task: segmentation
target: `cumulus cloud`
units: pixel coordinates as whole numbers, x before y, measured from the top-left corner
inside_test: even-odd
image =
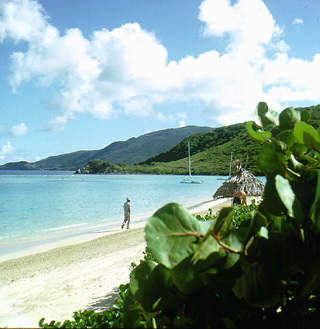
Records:
[[[229,54],[236,56],[239,60],[243,59],[248,61],[256,59],[261,59],[265,52],[267,47],[273,44],[274,38],[278,37],[282,34],[282,30],[275,22],[271,14],[262,0],[240,0],[232,6],[230,0],[204,0],[200,6],[200,10],[199,19],[205,23],[204,30],[205,35],[214,37],[218,36],[222,37],[227,35],[229,38],[229,43],[226,48]]]
[[[27,133],[28,131],[28,127],[23,123],[20,124],[12,127],[12,128],[10,133],[11,137],[16,138],[24,137]]]
[[[276,110],[281,104],[290,101],[319,100],[320,86],[314,82],[313,72],[319,71],[319,55],[315,55],[312,61],[290,58],[288,54],[290,48],[284,40],[283,29],[278,26],[263,0],[239,0],[233,4],[228,0],[203,0],[199,8],[199,18],[203,25],[202,34],[206,41],[218,38],[225,42],[225,51],[220,53],[214,49],[195,57],[189,56],[176,61],[169,61],[167,49],[159,42],[155,33],[147,31],[137,23],[125,24],[112,30],[103,29],[98,31],[93,31],[91,38],[85,38],[78,28],[67,29],[63,34],[51,24],[40,3],[33,0],[6,0],[0,10],[0,43],[10,39],[17,43],[22,41],[26,43],[26,50],[14,52],[11,56],[11,74],[9,80],[12,89],[18,91],[24,83],[34,80],[43,86],[58,85],[59,89],[52,98],[52,106],[58,111],[56,117],[42,128],[46,130],[62,130],[69,120],[76,118],[78,112],[88,112],[100,119],[108,119],[124,115],[140,117],[154,116],[160,120],[174,121],[184,126],[186,118],[179,118],[179,114],[164,115],[155,109],[157,105],[169,102],[199,101],[203,103],[203,109],[218,123],[227,124],[249,119],[257,103],[262,100],[272,104]]]

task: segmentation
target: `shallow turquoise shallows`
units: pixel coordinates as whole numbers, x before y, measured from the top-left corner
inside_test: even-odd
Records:
[[[127,197],[131,197],[131,212],[132,222],[144,220],[150,216],[158,209],[169,202],[177,202],[187,207],[208,200],[212,200],[212,196],[216,190],[223,182],[218,176],[196,176],[203,182],[199,184],[180,184],[182,176],[168,175],[75,175],[71,172],[41,171],[0,171],[0,239],[4,239],[32,234],[46,235],[50,232],[72,228],[85,231],[90,227],[97,227],[101,224],[111,229],[119,226],[123,217],[123,205]]]

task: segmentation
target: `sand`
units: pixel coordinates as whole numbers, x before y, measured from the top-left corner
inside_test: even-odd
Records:
[[[85,309],[93,309],[97,311],[101,311],[112,306],[119,285],[128,282],[131,269],[131,262],[139,263],[146,246],[144,239],[144,224],[136,228],[133,222],[131,230],[117,230],[113,232],[100,232],[95,235],[85,236],[72,240],[60,241],[56,244],[40,246],[4,257],[0,260],[0,327],[38,327],[39,320],[44,316],[46,324],[52,320],[62,321],[66,319],[71,319],[74,311]],[[190,212],[204,215],[210,208],[215,212],[222,207],[230,205],[230,199],[222,199],[214,201],[208,201],[188,209]]]

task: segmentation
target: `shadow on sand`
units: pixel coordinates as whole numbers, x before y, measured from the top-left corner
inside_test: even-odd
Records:
[[[93,310],[96,312],[102,312],[109,309],[114,305],[115,301],[119,298],[118,290],[117,288],[112,291],[112,292],[105,296],[99,297],[92,299],[91,303],[89,305],[88,303],[87,309]]]

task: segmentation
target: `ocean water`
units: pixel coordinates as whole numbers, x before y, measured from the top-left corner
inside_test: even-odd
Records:
[[[223,182],[218,176],[197,176],[197,179],[202,180],[202,184],[180,184],[184,176],[166,175],[75,175],[71,172],[43,171],[0,171],[0,254],[6,251],[1,249],[1,242],[8,247],[8,241],[15,238],[25,241],[41,236],[46,237],[47,241],[54,238],[79,234],[102,227],[111,229],[119,228],[123,218],[123,207],[126,197],[131,197],[131,223],[142,221],[149,217],[158,209],[169,202],[177,202],[187,207],[205,201],[212,200],[212,196],[216,190]]]

